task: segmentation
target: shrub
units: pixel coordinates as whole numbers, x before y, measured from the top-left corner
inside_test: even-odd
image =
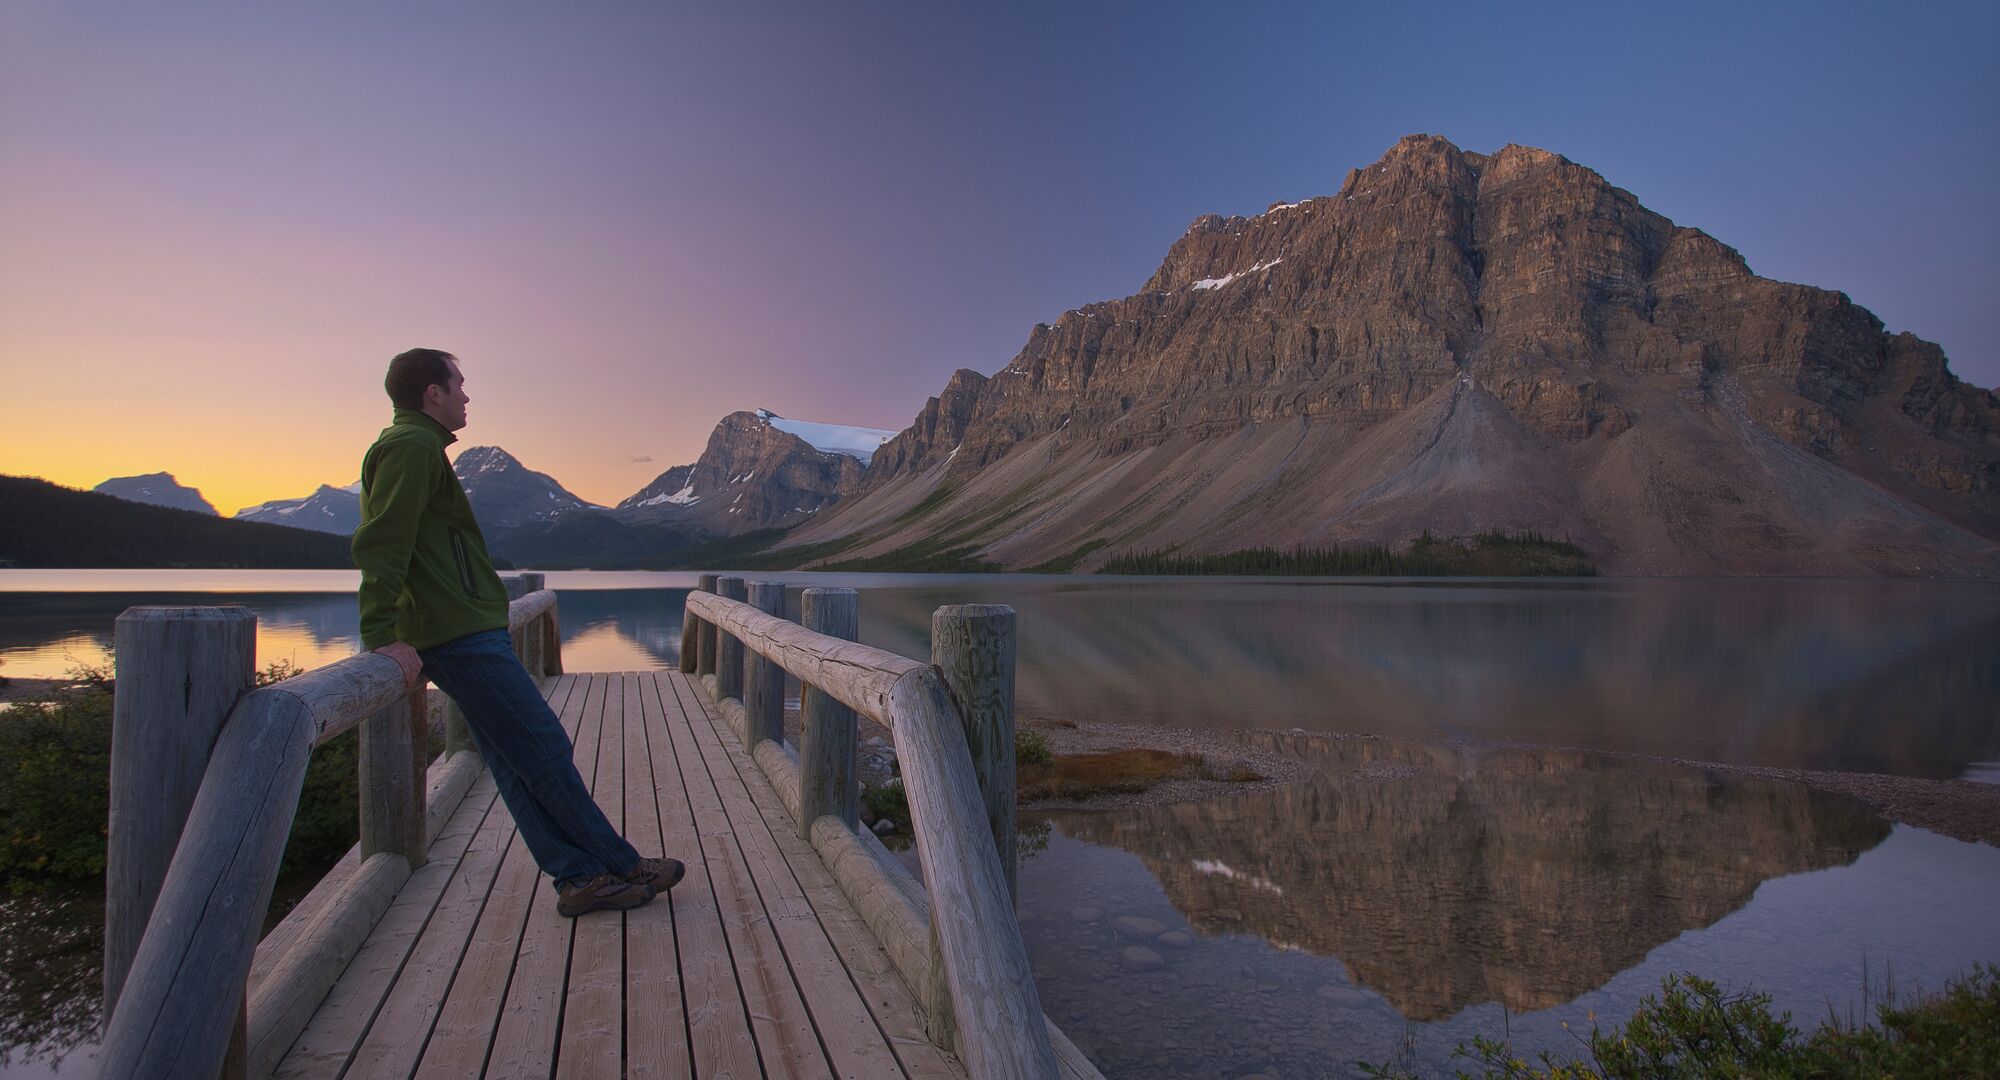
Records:
[[[1026,728],[1017,728],[1015,735],[1015,755],[1017,766],[1047,764],[1052,756],[1046,737],[1040,732]]]
[[[900,779],[892,778],[881,783],[865,787],[862,794],[862,803],[878,821],[885,818],[895,822],[900,826],[907,826],[910,818],[906,792]]]
[[[105,865],[115,684],[109,667],[82,666],[69,673],[72,684],[45,701],[15,702],[0,725],[0,882],[14,893],[40,892],[52,887],[101,887]],[[313,751],[284,859],[282,873],[322,870],[358,839],[358,734],[351,730]],[[263,686],[301,673],[291,662],[279,660],[256,674],[256,685]]]
[[[47,701],[16,702],[0,722],[0,879],[15,893],[41,891],[50,884],[101,881],[104,872],[112,721],[112,694],[105,688],[87,684],[60,692]]]
[[[1541,1052],[1534,1064],[1514,1054],[1509,1043],[1480,1035],[1456,1049],[1455,1056],[1475,1061],[1482,1071],[1457,1076],[1517,1080],[1609,1080],[1613,1078],[1808,1077],[1947,1077],[2000,1075],[2000,969],[1981,965],[1937,995],[1879,1007],[1880,1027],[1859,1027],[1829,1019],[1805,1036],[1792,1026],[1789,1013],[1772,1016],[1769,994],[1725,994],[1716,984],[1692,975],[1669,975],[1663,980],[1661,997],[1647,996],[1626,1026],[1589,1033],[1587,1061]],[[1364,1074],[1403,1079],[1414,1075],[1396,1065],[1357,1063]]]

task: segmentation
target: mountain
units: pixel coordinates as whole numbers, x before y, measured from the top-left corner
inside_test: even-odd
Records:
[[[1404,546],[1420,535],[1530,530],[1578,543],[1606,574],[2000,575],[2000,396],[1957,380],[1936,344],[1895,333],[1841,293],[1757,277],[1733,248],[1651,211],[1593,171],[1547,151],[1513,145],[1481,155],[1434,136],[1409,136],[1331,195],[1275,205],[1257,217],[1198,217],[1137,294],[1077,308],[1033,329],[1019,355],[991,377],[962,369],[874,459],[859,490],[783,540],[801,563],[943,556],[1016,568],[1056,562],[1089,570],[1120,554],[1166,550],[1181,555],[1368,542]]]
[[[349,536],[358,528],[360,517],[359,498],[360,486],[358,481],[344,489],[322,484],[312,495],[299,499],[276,500],[238,511],[235,520],[269,523]]]
[[[62,568],[351,568],[347,539],[307,530],[223,519],[211,513],[146,505],[103,494],[66,488],[33,478],[0,476],[0,566]]]
[[[217,510],[201,494],[198,489],[181,485],[172,474],[165,472],[108,479],[92,489],[97,493],[145,504],[189,511],[210,516],[220,516]]]
[[[484,533],[490,537],[524,524],[548,521],[566,512],[602,509],[570,493],[549,475],[528,469],[503,449],[496,447],[470,447],[461,452],[452,464]]]
[[[733,536],[757,530],[790,527],[808,519],[861,485],[866,466],[879,447],[897,433],[873,429],[790,420],[762,409],[732,413],[721,419],[696,463],[671,468],[617,506],[618,517],[627,522],[672,523],[712,536]]]

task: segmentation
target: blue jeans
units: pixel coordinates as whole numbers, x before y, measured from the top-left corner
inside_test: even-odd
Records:
[[[498,629],[471,634],[420,652],[424,674],[459,706],[485,763],[532,856],[558,887],[606,873],[626,873],[636,866],[640,856],[603,815],[575,766],[571,741],[535,683],[514,654],[508,632]]]

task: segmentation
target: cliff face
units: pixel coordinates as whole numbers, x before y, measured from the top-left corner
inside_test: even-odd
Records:
[[[1065,832],[1137,853],[1196,930],[1207,933],[1253,932],[1279,944],[1342,959],[1357,981],[1378,990],[1411,1021],[1439,1020],[1477,1003],[1498,1001],[1517,1013],[1548,1008],[1595,989],[1683,931],[1707,927],[1745,904],[1769,877],[1846,864],[1887,836],[1888,825],[1863,807],[1795,785],[1738,780],[1564,751],[1473,752],[1408,745],[1304,739],[1288,749],[1322,757],[1331,774],[1321,779],[1229,801],[1057,817]]]
[[[697,462],[668,469],[643,489],[618,504],[618,517],[628,521],[683,524],[706,534],[728,536],[765,528],[787,527],[806,521],[827,505],[860,487],[864,464],[852,454],[821,450],[772,422],[779,419],[766,412],[739,411],[725,416],[717,425]]]
[[[842,557],[883,554],[930,539],[1012,566],[1031,565],[1094,546],[1084,569],[1123,551],[1169,548],[1185,553],[1354,542],[1404,543],[1424,530],[1528,529],[1574,538],[1610,573],[1996,574],[2000,560],[2000,397],[1955,379],[1936,345],[1895,334],[1840,293],[1758,278],[1726,244],[1654,213],[1592,171],[1545,151],[1511,145],[1490,156],[1460,150],[1439,137],[1410,136],[1331,195],[1273,207],[1257,217],[1198,218],[1137,295],[1075,309],[1033,329],[1022,352],[989,379],[963,369],[877,457],[861,494],[786,542],[854,538]]]

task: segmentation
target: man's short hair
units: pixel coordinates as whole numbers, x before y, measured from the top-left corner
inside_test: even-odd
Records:
[[[393,404],[398,407],[419,410],[423,407],[425,391],[432,385],[449,386],[451,374],[450,364],[456,360],[452,354],[431,348],[414,348],[399,354],[390,361],[384,386]]]

